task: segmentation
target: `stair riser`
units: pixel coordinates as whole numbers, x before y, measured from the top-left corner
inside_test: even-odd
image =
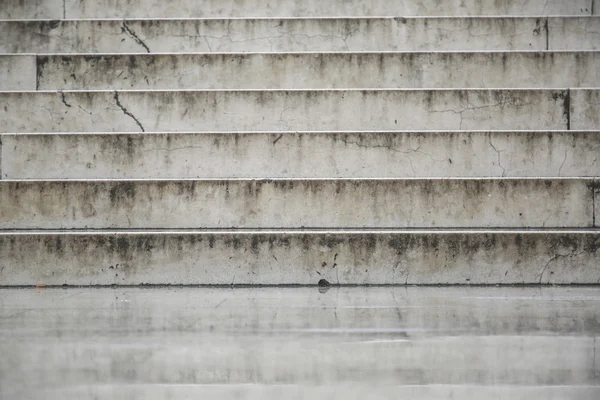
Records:
[[[0,90],[139,89],[251,89],[358,88],[536,88],[595,87],[600,81],[600,53],[582,52],[578,53],[425,53],[281,54],[155,55],[51,56],[31,56],[0,56],[0,63],[9,65],[4,80],[0,82]]]
[[[584,132],[569,131],[556,132],[376,132],[326,133],[306,132],[167,134],[0,134],[1,149],[0,170],[3,179],[38,179],[133,178],[137,179],[194,178],[325,178],[329,177],[364,178],[447,177],[518,177],[597,176],[600,159],[600,133],[596,131]]]
[[[382,90],[214,91],[66,92],[0,92],[0,131],[7,132],[85,132],[185,131],[278,130],[286,131],[305,130],[487,130],[595,129],[600,127],[600,90],[565,90]]]
[[[565,283],[596,284],[600,276],[600,233],[415,233],[399,234],[387,233],[285,234],[281,233],[195,234],[169,234],[155,233],[133,234],[0,234],[0,281],[4,285],[30,285],[41,282],[50,285],[175,284],[315,284],[321,279],[342,284],[513,284]]]
[[[590,15],[592,10],[590,0],[529,0],[516,3],[511,0],[470,0],[458,2],[440,2],[436,0],[414,0],[398,2],[391,2],[387,0],[335,0],[331,1],[309,0],[301,2],[273,2],[266,0],[210,0],[200,1],[178,0],[164,2],[157,0],[129,0],[125,3],[113,0],[65,0],[31,1],[26,4],[19,0],[7,0],[0,11],[0,18],[47,18],[51,19],[70,18],[119,18],[134,17],[157,18],[204,17],[208,18],[257,16],[262,17],[281,16],[285,17],[316,16],[416,15]]]
[[[0,90],[36,90],[36,73],[37,69],[35,56],[22,56],[4,55],[0,54]]]
[[[296,228],[300,227],[329,228],[355,228],[514,227],[592,227],[594,223],[594,192],[599,184],[592,179],[546,180],[424,180],[280,180],[136,181],[0,181],[0,229],[203,228]]]
[[[508,17],[473,18],[435,18],[287,19],[265,20],[165,20],[43,21],[0,21],[0,36],[7,39],[0,42],[0,52],[58,53],[81,52],[121,53],[172,52],[269,52],[304,51],[406,51],[465,50],[600,50],[600,43],[592,32],[600,30],[600,18],[580,17],[549,18],[541,17],[512,18]]]

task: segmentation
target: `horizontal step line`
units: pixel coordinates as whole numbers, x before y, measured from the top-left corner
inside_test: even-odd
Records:
[[[163,288],[242,288],[294,288],[319,287],[319,283],[309,284],[293,283],[271,284],[260,283],[256,284],[230,283],[232,284],[187,284],[165,283],[141,283],[139,284],[92,284],[88,285],[82,284],[70,284],[54,285],[50,284],[10,285],[4,285],[0,284],[0,289],[5,290],[14,289],[18,290],[27,289],[55,289],[78,288],[103,289],[104,288],[138,288],[142,289]],[[584,283],[479,283],[411,283],[406,284],[400,283],[341,283],[329,282],[329,287],[344,287],[348,288],[373,287],[452,287],[540,287],[559,286],[585,288],[597,288],[598,286],[594,284]],[[571,386],[561,385],[560,387],[588,387],[584,385],[577,385]]]
[[[0,179],[0,184],[5,183],[34,183],[39,182],[70,183],[93,182],[103,183],[122,182],[138,182],[142,183],[153,182],[255,182],[263,183],[278,182],[368,182],[381,181],[385,182],[422,181],[547,181],[551,180],[574,181],[598,181],[600,176],[586,176],[580,177],[576,176],[532,177],[500,177],[496,176],[484,177],[405,177],[401,178],[393,177],[362,177],[358,178],[348,177],[333,177],[319,178],[309,177],[305,178],[293,177],[288,178],[284,177],[264,177],[242,178],[238,177],[224,178],[126,178],[85,178],[65,179],[61,178],[55,179],[51,178],[37,179]]]
[[[421,54],[526,54],[530,55],[537,54],[547,55],[558,54],[571,54],[576,55],[582,53],[600,54],[599,50],[588,49],[590,50],[437,50],[425,51],[421,50],[417,51],[350,51],[303,51],[255,52],[156,52],[149,53],[145,52],[77,52],[31,53],[0,53],[0,57],[13,56],[41,56],[45,57],[49,56],[64,57],[93,57],[116,56],[120,57],[137,56],[149,57],[170,55],[175,56],[195,55],[202,56],[220,56],[225,55],[240,56],[263,55],[269,56],[294,55],[351,55],[355,54],[364,55],[373,55],[384,54],[388,55]]]
[[[320,21],[343,20],[413,20],[436,19],[464,20],[485,19],[489,20],[498,19],[535,19],[540,18],[557,19],[574,18],[591,19],[600,18],[598,15],[555,14],[534,14],[520,15],[500,14],[498,15],[452,15],[448,16],[440,15],[429,15],[425,16],[411,15],[395,16],[391,15],[377,16],[327,16],[323,17],[315,16],[289,17],[282,16],[276,17],[219,17],[201,18],[177,17],[169,18],[162,17],[152,18],[76,18],[54,19],[45,18],[35,19],[28,18],[0,19],[0,23],[9,22],[44,22],[48,23],[53,22],[122,22],[149,21],[153,22],[172,21],[273,21],[283,20],[288,21],[298,20],[302,21],[313,20]]]
[[[117,92],[122,93],[186,93],[219,92],[228,93],[262,92],[283,93],[290,92],[294,93],[313,92],[333,92],[337,93],[350,92],[425,92],[429,91],[446,92],[452,92],[467,91],[471,92],[480,91],[490,92],[497,91],[526,92],[524,91],[547,92],[554,92],[563,91],[569,89],[572,91],[583,90],[600,90],[600,86],[596,87],[568,87],[546,88],[342,88],[314,88],[292,89],[96,89],[88,90],[84,89],[54,90],[12,90],[0,91],[0,95],[5,94],[50,94],[63,93],[67,94],[72,93],[113,93]]]
[[[338,131],[332,130],[319,131],[315,130],[307,131],[297,130],[283,131],[275,130],[271,131],[267,130],[251,131],[175,131],[171,132],[167,131],[128,132],[124,131],[118,132],[0,132],[0,136],[4,135],[21,136],[46,136],[50,135],[65,136],[79,135],[88,136],[100,136],[131,135],[135,136],[156,135],[186,135],[235,134],[244,134],[248,135],[265,134],[334,134],[338,135],[349,134],[427,134],[440,133],[445,134],[456,133],[473,134],[504,133],[513,133],[526,134],[537,133],[541,134],[552,133],[577,134],[578,133],[596,133],[600,134],[600,130],[596,129],[582,130],[546,129],[544,130],[342,130]]]
[[[380,234],[463,234],[587,234],[600,235],[600,228],[595,229],[583,228],[578,229],[568,228],[559,228],[543,229],[535,228],[529,229],[517,228],[513,229],[503,228],[467,228],[431,228],[427,229],[419,228],[412,229],[408,228],[399,229],[393,228],[362,229],[358,228],[343,228],[339,229],[325,228],[263,228],[259,229],[253,228],[223,228],[217,229],[213,228],[201,229],[157,229],[67,229],[63,230],[55,229],[43,230],[39,229],[31,230],[0,230],[0,236],[52,235],[175,235],[191,235],[198,234],[219,235],[240,234],[238,235],[271,234],[312,235],[337,234],[341,235],[348,234],[363,234],[367,235]]]

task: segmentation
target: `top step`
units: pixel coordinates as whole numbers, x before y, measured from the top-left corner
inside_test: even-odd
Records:
[[[0,19],[77,19],[104,18],[214,18],[237,17],[328,17],[351,16],[461,16],[494,15],[593,15],[600,6],[600,0],[444,0],[407,0],[403,1],[387,0],[306,0],[302,1],[262,0],[129,0],[123,1],[111,0],[16,0],[2,0],[0,11]]]

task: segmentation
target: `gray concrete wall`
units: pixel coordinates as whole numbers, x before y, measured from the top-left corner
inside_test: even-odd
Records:
[[[598,50],[600,45],[594,34],[600,25],[600,18],[582,17],[547,18],[537,17],[511,17],[461,18],[434,17],[428,18],[275,19],[179,20],[106,20],[0,21],[0,52],[35,52],[39,53],[100,52],[108,53],[185,52],[269,52],[302,51],[374,51],[533,50]]]
[[[503,227],[517,228],[534,227],[592,227],[594,222],[594,190],[599,182],[590,179],[487,179],[329,180],[270,180],[266,180],[76,181],[0,181],[0,229],[206,228],[296,228],[300,227],[329,228],[366,228]]]
[[[587,15],[591,13],[590,0],[526,0],[516,3],[510,0],[470,0],[458,2],[440,2],[436,0],[391,2],[386,0],[339,0],[329,1],[309,0],[301,2],[270,2],[266,0],[210,0],[199,2],[180,0],[165,2],[157,0],[129,0],[125,1],[109,0],[53,0],[45,2],[36,1],[32,4],[26,4],[21,0],[5,0],[7,3],[0,14],[0,18],[79,18],[166,17],[237,17],[258,16],[263,17],[276,16],[295,17],[299,16],[396,15],[501,15]],[[44,5],[42,10],[37,9],[39,5]]]
[[[179,233],[149,232],[127,233],[105,232],[0,232],[0,284],[5,285],[29,285],[43,283],[48,285],[177,284],[316,284],[321,278],[335,284],[502,284],[578,283],[596,284],[600,278],[600,234],[596,231],[494,231],[328,232],[213,232]]]
[[[0,89],[7,90],[12,88],[49,90],[94,89],[237,89],[242,88],[265,89],[340,88],[541,88],[594,87],[600,82],[600,53],[588,52],[569,52],[547,53],[532,52],[518,53],[512,52],[478,53],[349,53],[228,54],[108,55],[42,55],[37,57],[37,83],[35,72],[19,87],[17,83],[25,80],[18,66],[26,62],[17,56],[0,56],[9,67],[5,82],[0,82]],[[24,56],[27,62],[31,64],[31,56]]]
[[[357,177],[466,177],[505,176],[518,177],[597,176],[599,165],[600,133],[596,131],[419,132],[241,132],[170,134],[0,134],[0,169],[2,179],[153,178],[219,178],[242,177],[250,178],[287,177],[296,178]]]
[[[336,90],[206,91],[131,91],[127,92],[105,91],[81,92],[0,92],[0,131],[5,132],[52,132],[165,131],[284,130],[450,130],[492,129],[497,130],[592,129],[600,127],[594,104],[588,104],[587,99],[599,96],[597,90],[573,90],[569,92],[558,90]]]

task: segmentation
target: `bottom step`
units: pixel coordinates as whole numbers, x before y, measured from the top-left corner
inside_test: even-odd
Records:
[[[216,231],[181,230],[177,231],[5,231],[0,234],[0,286],[36,285],[130,285],[153,284],[195,285],[307,285],[320,283],[342,284],[597,284],[600,280],[600,230],[323,230],[220,230]]]

